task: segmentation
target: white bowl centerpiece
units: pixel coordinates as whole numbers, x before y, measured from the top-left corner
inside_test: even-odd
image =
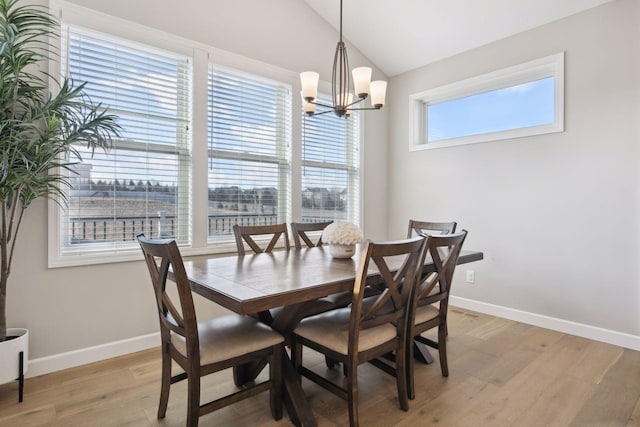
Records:
[[[352,223],[343,221],[338,221],[331,224],[325,228],[322,234],[322,241],[325,243],[330,245],[330,254],[336,258],[351,258],[355,253],[355,245],[363,240],[363,235],[358,226]]]

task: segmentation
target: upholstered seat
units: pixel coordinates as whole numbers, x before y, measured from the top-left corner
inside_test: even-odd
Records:
[[[351,308],[337,309],[325,314],[309,317],[303,320],[295,330],[296,335],[313,341],[336,352],[346,356],[348,352],[349,324],[351,312]],[[380,345],[396,337],[396,327],[390,323],[385,324],[367,329],[362,330],[359,335],[357,352],[362,352]]]
[[[427,305],[423,306],[417,307],[414,315],[414,322],[420,324],[431,320],[439,316],[440,312],[438,306],[434,305]]]
[[[231,359],[283,343],[284,337],[273,330],[268,326],[252,318],[235,315],[226,315],[198,323],[198,333],[200,348],[200,364],[205,365]],[[185,338],[172,332],[172,343],[179,352],[186,357],[187,351]]]

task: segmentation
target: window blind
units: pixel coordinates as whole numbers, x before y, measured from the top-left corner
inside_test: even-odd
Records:
[[[136,234],[143,233],[150,237],[174,238],[183,245],[190,242],[191,218],[190,212],[191,138],[190,132],[191,114],[191,63],[190,58],[69,26],[65,35],[68,48],[63,67],[76,84],[87,81],[85,92],[94,103],[101,103],[119,118],[118,122],[122,127],[121,136],[109,152],[96,151],[93,156],[85,147],[77,147],[83,161],[76,166],[77,175],[71,175],[72,187],[68,195],[68,207],[61,216],[65,251],[114,250],[133,247]]]
[[[234,224],[249,225],[265,225],[286,222],[290,217],[290,187],[291,89],[286,85],[230,71],[211,67],[209,72],[208,95],[209,99],[208,116],[208,138],[209,160],[208,187],[208,225],[209,237],[214,241],[232,240],[232,228]]]
[[[302,113],[302,222],[318,222],[330,220],[359,223],[360,185],[360,156],[359,152],[360,130],[360,114],[355,110],[347,120],[330,113],[309,117]],[[321,102],[330,104],[329,100],[321,100]]]

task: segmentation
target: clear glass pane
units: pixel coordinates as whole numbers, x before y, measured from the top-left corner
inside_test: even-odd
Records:
[[[83,162],[75,166],[77,174],[71,177],[72,187],[69,193],[67,210],[69,231],[68,242],[72,246],[80,244],[133,241],[137,234],[143,233],[151,237],[176,237],[179,219],[178,210],[178,156],[174,153],[152,153],[114,149],[107,154],[98,151],[92,156],[86,149],[82,149]]]
[[[230,159],[210,158],[209,162],[208,199],[208,222],[209,236],[222,237],[232,235],[232,228],[234,224],[247,225],[272,225],[278,223],[278,207],[280,194],[278,190],[280,178],[279,165],[275,163],[258,162],[239,159]]]
[[[326,168],[308,167],[303,167],[302,176],[302,222],[320,222],[330,220],[341,221],[349,221],[348,214],[349,193],[348,188],[348,172],[345,170]]]
[[[338,117],[332,113],[309,117],[302,113],[302,198],[302,222],[342,221],[359,222],[359,165],[360,115],[355,111],[350,118]],[[319,101],[329,104],[330,100],[322,99]]]
[[[208,190],[208,236],[214,240],[223,241],[231,239],[233,225],[270,225],[284,222],[289,216],[288,189],[291,99],[290,90],[281,84],[258,81],[243,75],[211,69],[209,73],[208,137],[209,157]]]
[[[431,142],[473,135],[489,133],[549,124],[554,123],[554,91],[555,77],[549,77],[518,85],[433,104],[427,106],[427,141]]]
[[[94,102],[101,102],[117,115],[122,134],[108,154],[98,149],[94,155],[82,145],[76,146],[82,157],[82,163],[75,166],[77,175],[70,175],[71,188],[68,194],[68,208],[62,211],[62,239],[66,250],[73,251],[79,248],[97,250],[114,250],[120,247],[135,246],[135,236],[141,232],[151,237],[172,237],[183,243],[188,242],[190,185],[189,125],[190,121],[190,65],[187,57],[179,57],[158,51],[148,52],[143,45],[125,45],[82,34],[72,29],[69,36],[68,71],[76,84],[89,80],[85,90]]]

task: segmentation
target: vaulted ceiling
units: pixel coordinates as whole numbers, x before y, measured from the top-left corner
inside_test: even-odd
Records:
[[[465,51],[594,7],[612,0],[343,0],[343,37],[353,44],[388,76],[393,76]],[[335,28],[339,29],[340,0],[303,0]]]

